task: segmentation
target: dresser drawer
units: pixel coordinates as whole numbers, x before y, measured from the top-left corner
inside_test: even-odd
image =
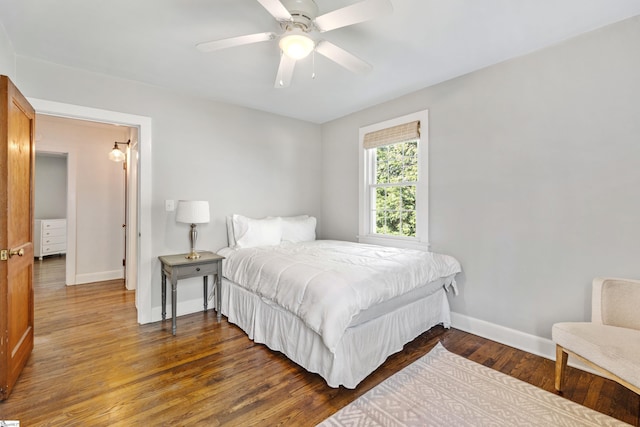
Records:
[[[42,236],[43,240],[46,240],[46,238],[55,237],[61,237],[66,238],[66,227],[64,228],[46,229],[42,231]]]
[[[42,228],[44,232],[44,230],[55,229],[66,228],[66,220],[62,219],[58,219],[60,220],[42,220]]]
[[[64,243],[57,243],[59,244],[55,244],[47,245],[43,244],[42,249],[42,255],[50,254],[55,253],[65,252],[66,248],[66,244]]]
[[[197,277],[197,276],[212,275],[216,273],[217,271],[216,265],[208,264],[201,265],[187,265],[181,266],[165,267],[165,271],[170,275],[172,270],[174,269],[180,278]]]
[[[57,244],[65,244],[66,242],[66,236],[62,235],[58,236],[43,236],[42,243],[43,246],[45,246]]]

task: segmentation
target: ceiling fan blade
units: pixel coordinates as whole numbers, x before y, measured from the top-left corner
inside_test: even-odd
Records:
[[[257,0],[276,20],[281,21],[288,21],[292,19],[291,14],[279,0]]]
[[[200,43],[196,45],[197,49],[203,52],[211,52],[217,50],[238,46],[248,44],[271,40],[273,40],[277,35],[272,32],[267,32],[263,33],[259,33],[241,36],[206,42]]]
[[[393,10],[393,6],[389,0],[365,0],[358,3],[327,13],[316,18],[314,22],[319,31],[324,32],[351,25],[370,20],[386,14],[390,14]]]
[[[274,87],[277,88],[282,88],[289,87],[292,77],[296,62],[297,61],[284,54],[281,54],[281,58]]]
[[[327,41],[323,40],[316,45],[315,51],[351,71],[360,74],[365,74],[371,70],[372,66],[366,62],[343,49]]]

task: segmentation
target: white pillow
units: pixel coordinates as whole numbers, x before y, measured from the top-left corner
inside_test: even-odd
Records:
[[[248,248],[260,246],[271,246],[280,244],[282,233],[282,222],[281,218],[276,218],[254,219],[235,214],[232,219],[235,239],[236,241],[236,248]]]
[[[233,222],[233,217],[231,216],[226,216],[227,235],[228,239],[228,247],[231,248],[235,248],[236,246],[236,241],[234,233]]]
[[[306,216],[292,217],[282,217],[282,241],[297,242],[313,241],[316,237],[316,225],[317,221],[315,217],[311,217],[304,215]]]

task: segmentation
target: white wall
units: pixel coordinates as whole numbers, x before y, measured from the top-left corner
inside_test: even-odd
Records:
[[[4,25],[0,21],[0,74],[7,75],[10,79],[15,80],[16,63],[15,54],[13,47],[4,27]]]
[[[124,232],[122,226],[124,222],[124,174],[121,163],[114,163],[108,159],[108,154],[112,149],[114,141],[127,141],[129,128],[116,126],[96,125],[88,122],[38,115],[36,122],[36,150],[50,151],[54,149],[73,154],[75,161],[75,174],[76,192],[70,195],[76,199],[76,284],[119,278],[123,277],[122,260],[124,256]]]
[[[44,153],[36,153],[35,166],[35,202],[34,215],[35,219],[47,219],[66,218],[67,198],[67,155],[55,155]]]
[[[183,96],[163,89],[17,56],[17,85],[25,96],[149,117],[152,121],[152,235],[140,238],[151,239],[154,257],[152,261],[152,299],[155,320],[159,319],[160,291],[159,255],[189,251],[188,225],[175,223],[175,212],[164,212],[164,200],[192,199],[209,200],[211,208],[211,223],[199,226],[198,249],[217,250],[226,245],[225,215],[237,213],[253,216],[307,214],[320,216],[321,154],[320,126],[250,109]],[[178,313],[199,310],[202,304],[202,282],[198,278],[180,282],[178,294]]]
[[[429,108],[430,120],[430,236],[433,250],[453,255],[461,261],[464,270],[459,280],[461,295],[451,299],[453,311],[540,337],[550,337],[551,326],[555,321],[587,319],[590,315],[590,282],[594,276],[607,275],[640,278],[640,101],[640,16],[557,45],[417,92],[323,125],[323,228],[325,237],[354,240],[358,230],[358,127]]]

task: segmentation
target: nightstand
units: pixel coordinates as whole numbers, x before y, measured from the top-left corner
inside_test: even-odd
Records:
[[[177,283],[181,279],[203,276],[204,311],[206,311],[208,306],[208,275],[213,276],[215,289],[215,300],[214,307],[217,313],[218,321],[221,321],[221,289],[222,261],[224,257],[208,251],[201,251],[199,259],[187,259],[185,254],[167,255],[158,257],[161,263],[162,293],[162,319],[166,320],[166,285],[167,277],[169,277],[171,282],[172,326],[172,335],[176,334]]]

